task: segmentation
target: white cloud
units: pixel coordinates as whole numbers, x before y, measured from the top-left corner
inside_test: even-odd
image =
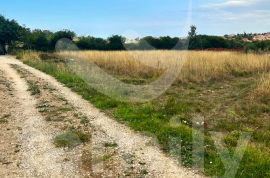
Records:
[[[211,34],[215,34],[219,33],[221,36],[223,32],[227,33],[236,33],[245,31],[254,32],[264,32],[269,31],[270,27],[270,0],[201,0],[204,5],[199,6],[194,14],[194,20],[202,30],[202,33]]]
[[[234,8],[247,7],[261,3],[265,1],[266,0],[228,0],[230,1],[221,2],[223,3],[208,4],[200,6],[201,9],[216,9],[214,10],[223,9],[227,9]]]
[[[269,18],[269,14],[270,2],[269,0],[226,0],[228,1],[223,1],[219,3],[213,4],[209,4],[203,5],[199,7],[199,10],[202,16],[208,15],[206,16],[211,19],[226,20],[239,20],[250,19],[250,21],[256,20],[256,18]]]

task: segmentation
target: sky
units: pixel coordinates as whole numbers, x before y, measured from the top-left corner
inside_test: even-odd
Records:
[[[270,0],[192,0],[192,5],[189,9],[189,0],[100,0],[29,0],[25,1],[17,0],[6,0],[6,2],[2,2],[0,8],[0,14],[10,19],[15,19],[20,24],[32,29],[37,29],[50,30],[54,32],[63,29],[69,29],[75,32],[79,36],[92,36],[105,38],[115,34],[123,35],[128,30],[133,30],[140,36],[166,36],[181,37],[188,33],[184,28],[189,10],[192,10],[192,20],[191,24],[195,25],[199,34],[216,35],[220,36],[226,34],[249,32],[257,33],[270,32]]]

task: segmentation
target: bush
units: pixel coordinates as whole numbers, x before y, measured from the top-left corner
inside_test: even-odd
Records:
[[[59,56],[54,53],[40,53],[39,56],[42,61],[49,61],[57,63],[61,62],[65,63],[66,62],[65,60],[60,58],[60,56]]]
[[[257,52],[258,49],[257,48],[255,44],[253,43],[249,43],[245,45],[244,49],[244,53]]]

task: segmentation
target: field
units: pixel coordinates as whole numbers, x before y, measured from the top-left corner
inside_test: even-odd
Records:
[[[211,131],[222,132],[225,142],[223,146],[228,148],[231,156],[234,154],[241,132],[252,132],[251,138],[237,173],[235,177],[270,177],[270,119],[270,84],[269,80],[270,60],[269,55],[244,54],[237,52],[214,52],[200,51],[196,52],[176,51],[135,51],[131,54],[127,52],[83,51],[85,52],[63,52],[63,56],[70,59],[83,58],[84,55],[106,72],[126,83],[137,85],[146,85],[158,79],[167,68],[162,67],[177,63],[182,68],[174,83],[166,92],[153,100],[141,103],[122,102],[108,97],[95,90],[85,83],[80,77],[73,73],[66,63],[62,61],[54,54],[43,55],[36,53],[25,53],[20,57],[24,62],[53,76],[102,110],[108,115],[113,117],[119,121],[129,125],[132,129],[142,132],[150,132],[156,136],[160,144],[160,148],[169,154],[178,157],[182,164],[188,167],[192,166],[192,117],[204,117],[205,156],[204,156],[205,174],[209,176],[222,176],[226,172],[226,177],[232,177],[234,173],[233,167],[224,166],[212,139],[209,134]],[[173,126],[170,122],[172,118],[176,118],[183,123],[177,127]],[[170,139],[181,136],[181,141]],[[137,56],[143,63],[138,62],[133,56]]]

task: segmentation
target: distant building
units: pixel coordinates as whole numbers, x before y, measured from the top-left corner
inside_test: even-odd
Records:
[[[125,43],[128,44],[135,44],[139,42],[139,39],[126,39]]]
[[[223,39],[227,39],[223,36],[217,36],[223,38]]]
[[[236,35],[235,34],[232,34],[228,35],[228,38],[232,38]]]
[[[185,40],[189,37],[180,37],[181,40]]]
[[[253,42],[247,38],[246,38],[241,39],[245,42]]]
[[[265,40],[265,36],[263,35],[256,35],[258,36],[254,36],[253,41],[264,41]]]

